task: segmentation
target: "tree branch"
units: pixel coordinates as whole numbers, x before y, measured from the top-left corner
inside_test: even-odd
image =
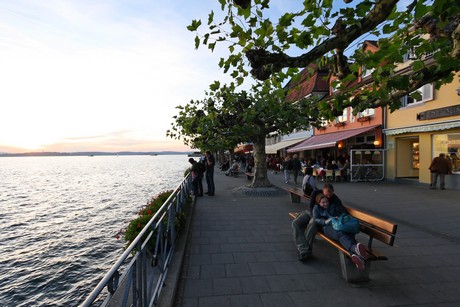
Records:
[[[272,53],[262,49],[253,49],[246,52],[246,55],[250,63],[252,68],[251,72],[256,79],[263,80],[268,79],[272,73],[277,72],[286,67],[305,67],[314,61],[320,58],[325,54],[335,49],[344,49],[362,35],[373,29],[387,19],[399,0],[381,0],[375,4],[371,11],[356,24],[346,28],[335,36],[328,39],[308,52],[298,57],[292,57],[282,53]]]

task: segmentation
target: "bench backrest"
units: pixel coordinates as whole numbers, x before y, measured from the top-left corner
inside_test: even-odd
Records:
[[[391,246],[394,244],[395,237],[397,229],[397,225],[388,221],[349,207],[346,208],[349,214],[355,217],[360,220],[361,230],[364,233],[368,234],[370,238],[374,238],[382,242]]]

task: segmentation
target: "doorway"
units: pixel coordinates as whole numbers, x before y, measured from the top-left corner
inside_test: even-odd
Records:
[[[409,138],[400,138],[396,140],[396,178],[419,178],[419,137],[411,137]]]

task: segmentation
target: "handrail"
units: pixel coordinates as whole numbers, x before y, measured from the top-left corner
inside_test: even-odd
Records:
[[[132,258],[121,278],[122,283],[127,276],[128,278],[122,305],[126,305],[131,286],[134,286],[131,295],[134,306],[150,306],[155,302],[159,295],[167,270],[174,248],[175,234],[176,232],[174,222],[176,212],[181,212],[184,204],[191,191],[190,184],[190,173],[183,180],[149,221],[90,294],[80,306],[84,307],[91,306],[100,295],[106,286],[109,291],[109,295],[104,301],[103,305],[109,304],[110,300],[118,289],[119,269],[137,247],[136,253]],[[145,266],[148,247],[147,243],[154,234],[155,230],[158,230],[155,250],[151,264],[152,268],[156,266],[159,255],[165,261],[160,268],[160,275],[155,286],[148,287],[147,283],[151,281],[153,282],[155,270],[153,270],[149,280],[146,277],[146,272],[139,269],[141,265]],[[163,233],[163,221],[167,215],[168,212],[168,224]],[[154,293],[146,293],[148,288],[154,289]],[[170,234],[171,242],[168,242],[168,238],[165,239],[165,235]],[[150,231],[149,235],[143,241],[143,237]],[[138,280],[131,280],[142,278],[141,285]],[[137,268],[139,272],[135,272]],[[141,289],[137,289],[140,285]]]

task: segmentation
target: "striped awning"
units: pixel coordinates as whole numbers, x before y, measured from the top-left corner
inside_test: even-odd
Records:
[[[384,129],[383,131],[387,136],[390,135],[395,135],[408,133],[423,132],[446,130],[460,127],[460,121],[453,121],[449,122],[439,123],[423,125],[407,127],[395,128]]]
[[[269,145],[265,147],[266,154],[275,154],[280,150],[299,143],[305,140],[305,138],[300,138],[302,139],[296,139],[284,140],[272,145]]]

